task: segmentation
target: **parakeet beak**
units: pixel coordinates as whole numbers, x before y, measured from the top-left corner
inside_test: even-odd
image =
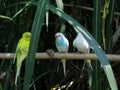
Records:
[[[56,34],[55,36],[56,40],[58,37]]]

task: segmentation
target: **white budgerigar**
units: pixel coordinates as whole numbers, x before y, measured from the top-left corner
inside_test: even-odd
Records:
[[[76,47],[79,52],[84,53],[90,53],[90,47],[88,43],[81,33],[79,31],[78,34],[74,41],[73,42],[73,46]],[[91,63],[91,61],[90,60],[86,60],[90,68],[93,70]]]
[[[67,39],[66,38],[62,33],[59,32],[55,34],[56,41],[55,42],[56,46],[58,50],[58,51],[63,53],[68,52],[69,47],[69,43]],[[66,72],[66,59],[62,59],[63,68],[64,74],[65,76]]]

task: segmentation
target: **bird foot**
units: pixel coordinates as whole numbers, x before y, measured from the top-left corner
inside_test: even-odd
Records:
[[[46,50],[46,52],[50,57],[54,56],[55,52],[53,49],[48,49],[50,50]]]

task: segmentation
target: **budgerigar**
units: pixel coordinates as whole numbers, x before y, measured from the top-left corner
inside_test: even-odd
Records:
[[[59,32],[55,34],[56,41],[55,42],[56,46],[58,50],[58,51],[63,53],[68,52],[69,47],[69,43],[67,39],[66,38],[62,33]],[[66,59],[62,59],[63,68],[64,74],[65,76],[66,72]]]
[[[81,33],[82,32],[78,32],[78,34],[74,41],[73,42],[73,46],[76,47],[79,52],[86,53],[90,53],[90,47],[88,43]],[[93,70],[91,63],[91,61],[90,60],[86,60],[90,68]]]
[[[17,59],[16,63],[16,67],[17,67],[15,81],[15,85],[17,85],[17,79],[20,73],[20,69],[21,69],[22,62],[25,58],[27,55],[29,48],[30,41],[31,35],[31,33],[30,32],[27,32],[23,33],[22,37],[19,41],[17,45],[16,52],[16,61]]]

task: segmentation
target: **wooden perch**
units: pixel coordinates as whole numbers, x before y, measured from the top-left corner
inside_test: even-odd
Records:
[[[36,53],[36,59],[40,60],[41,59],[59,59],[64,58],[69,60],[73,59],[71,60],[79,60],[77,59],[82,60],[89,59],[94,60],[98,59],[96,55],[97,54],[85,54],[71,53],[58,53],[54,52],[56,53],[52,56],[50,56],[46,53]],[[7,60],[14,59],[15,53],[0,53],[0,59],[6,59]],[[120,55],[116,55],[106,54],[106,55],[108,59],[108,60],[113,61],[120,61]]]

